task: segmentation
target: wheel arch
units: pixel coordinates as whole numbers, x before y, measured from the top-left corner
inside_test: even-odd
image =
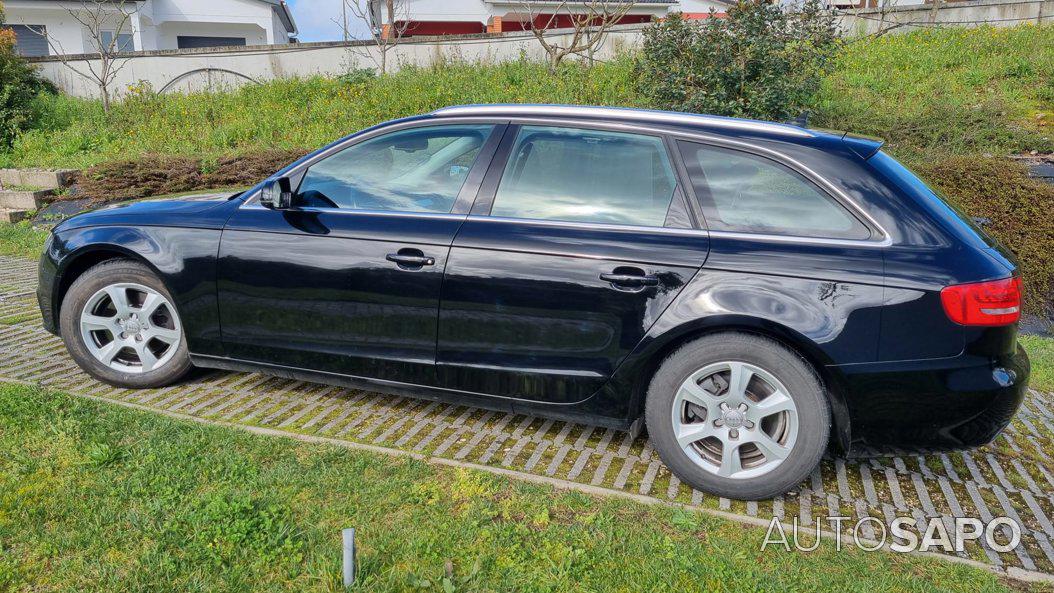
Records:
[[[738,315],[713,317],[688,323],[665,332],[651,348],[638,367],[631,389],[631,409],[635,419],[643,414],[648,386],[663,361],[684,344],[708,335],[720,333],[746,333],[768,338],[798,354],[814,369],[823,384],[832,412],[832,445],[840,452],[848,452],[851,444],[851,424],[844,384],[839,374],[831,368],[831,360],[805,336],[788,327],[760,318]]]
[[[62,304],[70,288],[75,281],[90,269],[102,263],[115,260],[127,260],[142,264],[149,268],[152,272],[165,287],[169,294],[173,294],[171,289],[166,282],[163,274],[146,258],[141,254],[121,245],[115,244],[89,244],[69,254],[64,258],[55,282],[54,298],[52,304],[56,326],[61,334],[61,312]],[[178,303],[172,303],[177,309],[179,315]]]

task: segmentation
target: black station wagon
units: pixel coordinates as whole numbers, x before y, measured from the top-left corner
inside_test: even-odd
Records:
[[[220,199],[141,202],[76,216],[57,226],[40,263],[39,300],[46,328],[61,335],[74,359],[92,376],[115,385],[146,388],[174,383],[194,366],[254,371],[637,431],[646,427],[654,447],[675,475],[693,487],[735,498],[761,498],[787,491],[811,473],[828,447],[844,452],[857,443],[906,447],[971,447],[989,442],[1007,425],[1025,393],[1030,364],[1016,341],[1022,285],[1013,257],[881,149],[879,141],[773,123],[643,110],[539,105],[459,106],[374,126],[310,154],[249,191]]]

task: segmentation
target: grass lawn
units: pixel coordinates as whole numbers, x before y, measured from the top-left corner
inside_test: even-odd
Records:
[[[410,68],[382,77],[284,79],[222,93],[168,94],[159,97],[140,88],[115,106],[110,116],[103,113],[100,102],[61,96],[45,96],[39,100],[40,117],[35,128],[18,138],[11,149],[0,151],[0,166],[83,167],[150,154],[189,155],[215,158],[264,149],[310,149],[380,121],[427,112],[447,105],[471,103],[563,103],[641,107],[650,107],[638,91],[632,54],[588,68],[569,62],[555,76],[548,73],[544,64],[521,61],[496,64],[445,63],[433,68]],[[849,41],[812,104],[815,125],[884,137],[900,157],[920,163],[937,155],[1054,151],[1054,28],[1025,25],[1009,28],[947,28]]]
[[[49,234],[48,231],[36,228],[30,225],[28,221],[14,224],[0,224],[0,255],[7,256],[17,256],[32,259],[38,259]]]
[[[916,164],[948,153],[977,155],[989,153],[999,156],[1014,152],[1054,152],[1054,28],[1026,25],[1016,27],[940,28],[849,41],[823,85],[815,103],[817,125],[885,138],[897,156]]]
[[[1030,358],[1032,374],[1031,375],[1030,386],[1035,389],[1047,392],[1054,392],[1054,339],[1034,336],[1021,336],[1020,341],[1028,353]]]
[[[987,572],[934,559],[884,553],[836,552],[826,543],[815,553],[760,552],[764,531],[690,511],[588,496],[512,481],[482,472],[433,467],[423,462],[247,434],[230,429],[204,426],[22,386],[0,386],[0,591],[339,591],[341,527],[356,526],[359,532],[360,591],[922,591],[1005,592],[1007,584]]]

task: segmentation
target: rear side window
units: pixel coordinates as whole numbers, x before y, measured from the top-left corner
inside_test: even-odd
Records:
[[[832,197],[795,171],[771,160],[739,151],[688,142],[679,142],[679,147],[709,228],[713,230],[823,238],[866,239],[870,237],[870,230]]]
[[[520,130],[496,193],[491,215],[517,218],[623,224],[662,227],[666,219],[676,185],[674,174],[662,139],[657,137],[611,132],[568,128],[525,126]]]

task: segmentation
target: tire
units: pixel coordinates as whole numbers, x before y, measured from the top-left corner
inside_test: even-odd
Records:
[[[781,495],[801,483],[817,467],[828,445],[831,412],[825,389],[814,369],[801,356],[772,340],[751,334],[729,332],[709,335],[687,343],[664,360],[650,382],[645,405],[645,422],[653,445],[663,461],[681,481],[697,489],[732,499],[755,500]],[[734,384],[733,371],[739,379]]]
[[[67,349],[77,364],[92,377],[115,386],[130,388],[154,388],[172,384],[184,377],[192,368],[182,324],[174,305],[175,301],[158,277],[146,266],[135,261],[120,259],[106,261],[91,268],[78,277],[67,291],[60,310],[60,332]],[[119,310],[114,303],[124,298],[123,309]]]

